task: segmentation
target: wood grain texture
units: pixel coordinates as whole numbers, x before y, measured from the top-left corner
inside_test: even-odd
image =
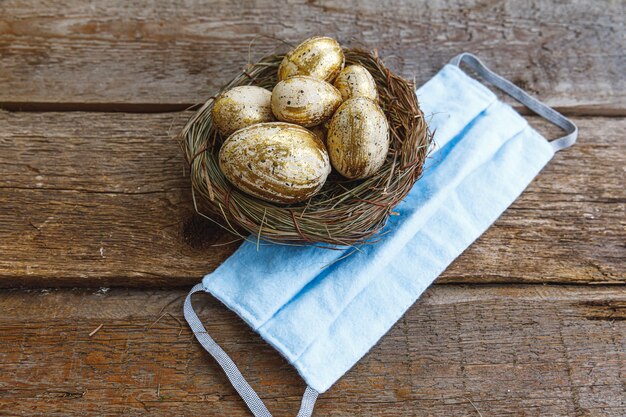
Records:
[[[220,264],[238,245],[231,236],[194,213],[188,178],[184,174],[185,165],[177,144],[172,138],[190,114],[58,113],[5,113],[0,114],[0,211],[0,286],[92,286],[96,285],[149,286],[189,286]],[[441,282],[507,282],[626,283],[626,249],[624,245],[626,194],[623,184],[623,169],[626,164],[626,144],[623,139],[626,120],[613,118],[576,118],[581,130],[579,144],[556,157],[521,197],[441,278]]]
[[[477,53],[492,68],[551,105],[571,115],[610,117],[578,117],[579,144],[557,156],[510,209],[442,275],[438,281],[357,366],[319,400],[315,416],[625,416],[626,412],[626,192],[624,185],[626,154],[625,2],[569,2],[493,0],[414,2],[407,0],[348,0],[160,1],[4,0],[0,2],[0,108],[31,112],[0,112],[0,287],[33,286],[69,286],[188,287],[222,262],[238,245],[231,236],[195,214],[181,153],[172,138],[190,115],[186,107],[204,101],[248,62],[251,41],[253,60],[282,48],[270,36],[294,42],[319,33],[334,36],[345,45],[375,48],[393,70],[422,84],[455,54],[467,50]],[[248,411],[217,365],[196,343],[182,317],[183,289],[106,289],[0,290],[0,415],[5,416],[248,416]],[[233,313],[207,296],[197,296],[194,303],[209,331],[230,354],[275,415],[296,415],[304,385],[294,370]],[[554,138],[555,129],[539,129]]]
[[[528,286],[442,286],[432,287],[372,351],[329,391],[320,397],[315,416],[478,416],[470,402],[485,416],[623,416],[626,412],[626,292],[616,287]],[[82,290],[0,292],[0,376],[0,414],[16,416],[166,416],[181,415],[248,416],[246,408],[217,365],[195,341],[182,316],[183,291],[144,291],[115,289],[105,293]],[[275,415],[295,415],[304,386],[296,371],[233,314],[208,296],[197,296],[193,302],[209,332],[221,343]]]
[[[333,35],[344,45],[376,48],[395,71],[422,84],[453,56],[465,50],[475,52],[502,74],[548,102],[570,113],[626,115],[626,81],[623,76],[626,60],[623,35],[626,6],[620,1],[586,2],[556,2],[538,0],[530,2],[481,0],[460,3],[455,0],[430,2],[357,0],[341,1],[186,1],[167,0],[155,2],[105,0],[96,3],[78,0],[8,0],[0,3],[0,102],[7,109],[52,109],[140,111],[161,111],[179,109],[205,100],[247,63],[249,46],[253,40],[253,59],[276,50],[280,43],[267,36],[295,42],[316,34]]]

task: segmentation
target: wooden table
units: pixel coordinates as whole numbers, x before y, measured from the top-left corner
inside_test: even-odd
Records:
[[[447,0],[415,4],[409,1],[254,1],[184,2],[8,0],[0,3],[0,201],[0,327],[0,415],[40,416],[144,416],[248,415],[245,406],[217,366],[199,346],[182,320],[182,299],[188,288],[232,253],[239,244],[194,213],[182,156],[173,138],[191,113],[185,109],[206,99],[248,61],[277,49],[275,37],[295,42],[315,34],[330,34],[346,45],[375,48],[394,70],[422,84],[455,54],[469,49],[500,73],[569,116],[580,126],[579,144],[559,154],[497,223],[455,262],[367,356],[319,400],[316,415],[421,416],[626,416],[626,194],[624,185],[626,160],[626,7],[623,2],[474,1],[469,7]],[[296,415],[304,385],[291,367],[233,314],[214,301],[198,298],[202,319],[277,415]],[[542,131],[553,137],[559,132],[540,123]]]

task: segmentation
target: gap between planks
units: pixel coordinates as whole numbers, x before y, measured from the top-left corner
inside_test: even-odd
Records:
[[[134,103],[122,102],[100,103],[62,102],[7,102],[0,102],[0,110],[11,112],[83,112],[106,113],[174,113],[198,109],[203,103]],[[554,109],[565,116],[574,117],[610,117],[621,118],[626,117],[626,108],[597,105],[582,105],[578,106],[555,106]],[[521,114],[526,116],[536,114],[523,106],[513,105],[513,108]]]
[[[438,415],[476,415],[470,401],[485,415],[529,415],[624,415],[623,388],[620,377],[624,371],[623,329],[626,323],[626,293],[614,288],[499,285],[488,289],[442,285],[429,289],[376,346],[328,392],[320,397],[317,415],[415,415],[415,410]],[[247,416],[249,412],[220,370],[193,339],[190,329],[171,318],[151,326],[165,311],[182,321],[182,304],[186,291],[117,290],[108,291],[60,290],[49,292],[0,291],[0,310],[12,313],[0,317],[0,386],[4,387],[0,400],[0,409],[10,409],[13,415],[125,415],[146,416],[201,415],[210,409],[212,415]],[[208,330],[236,362],[276,415],[295,415],[304,386],[296,371],[237,316],[211,297],[199,297],[193,302]],[[100,330],[89,336],[102,323]]]

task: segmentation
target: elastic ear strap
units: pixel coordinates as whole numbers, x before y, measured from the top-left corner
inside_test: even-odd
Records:
[[[184,314],[185,318],[197,339],[202,346],[218,363],[224,371],[228,379],[244,401],[255,417],[273,417],[262,401],[243,376],[233,361],[219,345],[210,337],[193,308],[191,301],[191,296],[195,293],[204,291],[202,284],[197,284],[191,290],[187,296],[184,303]],[[312,415],[315,403],[319,393],[307,385],[297,417],[309,417]]]
[[[560,113],[535,98],[531,97],[528,93],[506,79],[497,74],[492,71],[474,55],[470,53],[463,53],[451,59],[450,64],[458,66],[462,63],[465,64],[486,80],[532,110],[534,112],[545,119],[560,127],[568,133],[566,135],[550,142],[554,150],[558,151],[569,147],[575,143],[577,138],[578,130],[577,126],[569,119],[564,116]]]

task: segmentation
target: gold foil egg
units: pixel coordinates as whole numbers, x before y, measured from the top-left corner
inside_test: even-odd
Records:
[[[302,75],[311,76],[332,83],[344,66],[345,58],[341,47],[335,39],[328,37],[313,37],[304,41],[291,51],[285,55],[278,69],[278,77],[279,81],[287,79],[294,76]]]
[[[336,112],[330,121],[327,139],[327,147],[333,167],[343,176],[350,179],[362,179],[373,175],[383,164],[387,156],[390,142],[388,121],[382,109],[372,100],[362,97],[357,97],[345,101]]]
[[[375,80],[369,71],[361,65],[350,65],[343,69],[339,74],[335,80],[334,85],[340,92],[344,101],[354,97],[363,97],[368,98],[374,101],[378,101],[378,95]]]
[[[254,86],[237,86],[219,95],[215,101],[212,110],[212,119],[219,132],[226,137],[240,129],[257,123],[270,122],[275,120],[274,116],[271,110],[271,92],[263,88]]]
[[[315,126],[330,118],[341,103],[341,95],[337,89],[330,84],[319,79],[307,76],[295,76],[280,82],[274,87],[271,97],[271,109],[278,120],[297,124],[307,127]]]
[[[231,183],[242,191],[264,200],[276,203],[293,203],[306,200],[318,192],[325,182],[331,170],[328,154],[323,144],[315,135],[305,128],[290,123],[273,122],[253,125],[235,132],[223,143],[219,153],[219,165],[222,172]]]

